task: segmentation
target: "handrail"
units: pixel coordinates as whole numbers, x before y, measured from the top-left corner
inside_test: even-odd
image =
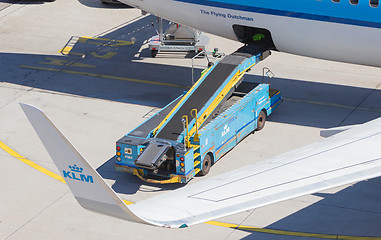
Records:
[[[211,66],[209,65],[210,63],[215,64],[212,62],[217,60],[216,59],[220,58],[226,55],[223,53],[217,53],[216,51],[218,51],[219,50],[215,49],[215,52],[207,52],[206,50],[203,50],[199,52],[193,57],[192,58],[192,86],[194,83],[194,68],[195,66],[204,67],[204,65],[198,65],[194,64],[194,60],[199,57],[203,55],[206,57],[208,64],[208,68],[209,70]],[[211,57],[213,58],[209,58],[209,55],[213,56]]]
[[[275,76],[273,72],[267,67],[263,67],[262,72],[262,83],[265,83],[265,74],[269,79],[273,78]],[[270,83],[270,79],[269,82],[268,84]]]
[[[199,142],[199,136],[198,129],[199,127],[198,122],[197,109],[192,109],[190,113],[191,115],[195,120],[195,124],[196,132],[194,136],[193,141],[198,142]]]
[[[190,143],[190,138],[188,128],[188,124],[189,124],[188,120],[188,116],[186,115],[185,114],[182,118],[182,121],[184,125],[185,130],[184,143],[186,147],[186,148],[190,148],[191,144]]]

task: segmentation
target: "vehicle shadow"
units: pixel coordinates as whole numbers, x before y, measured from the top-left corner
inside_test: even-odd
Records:
[[[96,169],[99,174],[105,179],[114,180],[114,184],[112,185],[112,189],[116,192],[120,194],[132,195],[139,191],[140,192],[159,192],[163,191],[174,190],[185,186],[185,184],[156,184],[144,182],[137,177],[131,174],[127,173],[121,173],[116,171],[115,168],[116,156],[114,156]]]

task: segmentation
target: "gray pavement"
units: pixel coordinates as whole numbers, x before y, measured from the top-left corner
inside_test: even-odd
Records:
[[[381,237],[381,205],[380,178],[338,188],[218,219],[218,224],[227,223],[250,227],[242,230],[203,223],[186,229],[164,229],[131,223],[86,211],[77,204],[66,185],[24,163],[25,159],[12,155],[9,147],[24,157],[53,172],[58,172],[20,108],[18,102],[32,104],[44,110],[47,114],[116,191],[126,200],[137,201],[180,187],[179,185],[155,185],[143,183],[135,177],[115,172],[113,168],[115,141],[140,124],[151,114],[167,104],[191,85],[191,57],[184,54],[160,55],[153,59],[147,49],[146,40],[155,33],[151,25],[157,20],[151,16],[140,17],[140,11],[120,6],[104,6],[96,0],[58,0],[54,2],[24,1],[0,1],[0,147],[0,239],[126,239],[259,239],[263,240],[294,239],[320,239],[310,234],[301,237],[301,233],[327,234],[331,236]],[[313,59],[274,52],[270,57],[256,66],[245,79],[249,81],[261,81],[263,67],[269,67],[275,75],[271,81],[274,88],[280,89],[285,98],[284,102],[269,119],[264,130],[249,136],[213,166],[208,176],[195,178],[190,184],[319,140],[319,131],[324,128],[361,123],[381,117],[381,69]],[[215,47],[228,54],[238,48],[241,44],[210,35],[210,51]],[[200,58],[196,63],[206,66],[206,61]],[[254,227],[265,228],[265,233],[259,232]],[[295,232],[288,237],[281,231]],[[267,229],[279,230],[274,233],[268,233]],[[99,37],[94,40],[86,37]]]

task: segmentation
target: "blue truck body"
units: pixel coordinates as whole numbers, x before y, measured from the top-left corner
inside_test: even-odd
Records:
[[[186,147],[184,143],[185,132],[184,131],[177,141],[162,139],[155,139],[157,145],[164,143],[171,145],[170,152],[158,169],[149,169],[137,166],[135,162],[139,155],[144,152],[152,135],[152,131],[145,133],[144,135],[136,136],[136,128],[117,142],[117,153],[116,170],[131,173],[139,177],[143,180],[156,183],[174,183],[178,182],[185,183],[192,179],[196,174],[202,170],[206,156],[212,161],[208,164],[213,164],[219,160],[223,155],[234,147],[244,138],[258,128],[258,118],[262,112],[267,116],[271,114],[276,107],[283,101],[279,91],[271,89],[269,84],[260,84],[243,82],[240,86],[227,100],[213,116],[199,128],[199,141],[195,142],[192,136],[190,140],[193,147]],[[147,122],[161,115],[166,115],[183,96],[183,95],[171,103],[150,119]],[[190,125],[194,124],[194,120]],[[146,122],[137,128],[138,129]]]

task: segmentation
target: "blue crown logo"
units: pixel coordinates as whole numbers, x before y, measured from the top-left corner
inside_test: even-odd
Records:
[[[69,166],[69,167],[72,172],[76,172],[81,173],[83,172],[83,168],[81,167],[77,167],[75,163],[73,166]]]

